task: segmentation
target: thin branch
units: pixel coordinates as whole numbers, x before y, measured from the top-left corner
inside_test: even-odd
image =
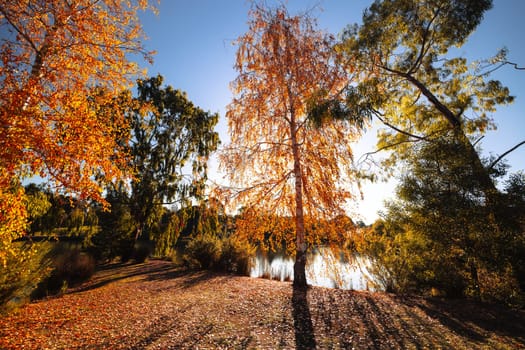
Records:
[[[519,64],[513,62],[507,61],[503,61],[502,63],[504,64],[511,65],[515,68],[513,69],[520,70],[525,70],[525,67],[521,67],[517,65]]]
[[[474,147],[486,136],[482,136],[478,138],[472,145]]]
[[[408,132],[400,129],[389,123],[376,113],[376,117],[385,125],[406,136],[414,138],[421,141],[429,141],[427,137],[415,135]]]
[[[489,165],[489,169],[493,169],[496,164],[500,161],[507,155],[515,150],[521,146],[525,144],[525,140],[524,140],[513,147],[499,156],[498,158]]]

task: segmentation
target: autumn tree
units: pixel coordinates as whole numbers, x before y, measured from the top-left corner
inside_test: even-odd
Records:
[[[254,5],[251,11],[248,31],[237,40],[238,48],[235,67],[239,74],[232,84],[234,98],[227,111],[228,124],[232,142],[220,156],[221,165],[228,175],[232,187],[227,192],[231,197],[234,208],[244,208],[243,217],[251,215],[243,232],[253,239],[261,241],[274,223],[266,219],[274,217],[291,217],[294,221],[295,250],[294,285],[300,287],[306,286],[305,268],[307,245],[319,242],[320,238],[306,232],[305,226],[320,217],[331,218],[343,213],[345,202],[352,197],[347,181],[353,177],[351,163],[353,158],[350,143],[360,132],[359,127],[347,121],[328,121],[319,126],[307,117],[307,109],[328,97],[337,98],[347,77],[338,64],[332,48],[333,38],[317,30],[315,21],[307,15],[290,16],[284,6],[272,9]]]
[[[124,153],[115,143],[115,134],[124,124],[124,118],[107,119],[106,115],[97,113],[96,105],[103,105],[124,88],[128,87],[139,71],[137,64],[129,60],[132,53],[151,59],[140,41],[143,36],[137,11],[151,8],[147,1],[53,0],[49,1],[9,1],[0,3],[0,26],[2,33],[0,41],[0,129],[0,202],[18,201],[23,194],[17,184],[23,178],[34,175],[45,177],[66,190],[78,193],[81,198],[89,197],[102,201],[102,183],[122,177]],[[1,210],[0,219],[2,242],[20,234],[25,227],[23,211],[13,208]],[[106,90],[108,94],[93,96],[94,86]],[[7,250],[2,245],[0,259],[5,262],[4,256]]]

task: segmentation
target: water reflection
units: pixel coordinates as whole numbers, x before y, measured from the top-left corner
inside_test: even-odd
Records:
[[[367,290],[374,291],[383,289],[370,272],[370,259],[357,255],[348,255],[333,250],[328,247],[319,247],[308,254],[306,269],[307,283],[310,285],[341,289],[354,290]],[[259,277],[273,279],[281,281],[293,281],[293,269],[294,259],[282,253],[266,254],[261,252],[257,252],[250,274],[251,277]]]

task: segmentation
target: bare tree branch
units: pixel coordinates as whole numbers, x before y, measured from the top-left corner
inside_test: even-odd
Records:
[[[507,155],[515,150],[521,146],[525,144],[525,140],[523,141],[522,141],[507,151],[503,153],[495,160],[489,165],[489,169],[493,169],[493,167]]]

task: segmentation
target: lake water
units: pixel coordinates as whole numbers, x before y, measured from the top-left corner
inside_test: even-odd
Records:
[[[327,247],[320,247],[313,250],[307,257],[306,271],[307,281],[308,285],[350,290],[367,290],[371,291],[384,290],[377,282],[370,270],[370,259],[357,255],[346,256]],[[267,278],[282,281],[293,281],[293,266],[294,262],[293,258],[282,253],[278,253],[269,255],[258,252],[254,260],[250,273],[250,277]]]

